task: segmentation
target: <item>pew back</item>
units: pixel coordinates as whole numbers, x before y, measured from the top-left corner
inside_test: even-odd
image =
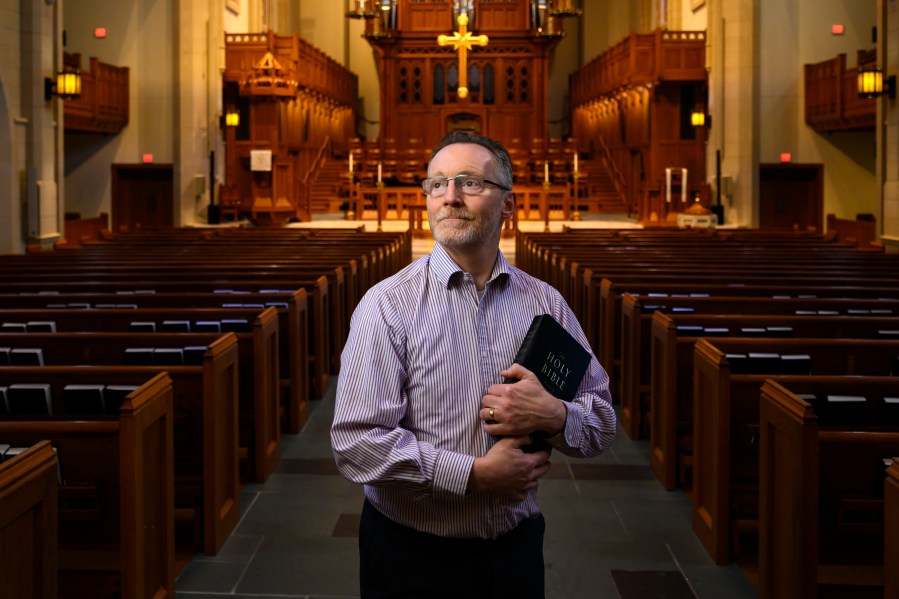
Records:
[[[225,334],[209,345],[202,366],[166,366],[165,371],[173,382],[175,434],[175,456],[176,504],[182,509],[195,511],[196,539],[185,541],[195,543],[209,554],[215,554],[236,526],[239,514],[239,484],[237,342],[234,334]],[[64,406],[58,400],[67,384],[93,384],[138,386],[160,372],[160,367],[150,366],[0,366],[0,385],[23,384],[48,384],[55,413],[64,413]]]
[[[636,354],[645,343],[643,338],[648,315],[638,315],[640,327],[623,327],[623,367],[631,392],[622,397],[622,412],[632,403],[634,411],[646,404],[636,404],[634,398],[644,403],[648,397],[649,408],[645,414],[638,414],[638,422],[648,420],[652,468],[665,488],[670,490],[687,483],[683,449],[693,444],[689,441],[693,432],[693,368],[694,346],[698,339],[704,337],[714,339],[733,336],[820,338],[899,338],[899,316],[825,316],[772,314],[767,315],[719,314],[668,314],[657,311],[651,316],[649,352]],[[625,295],[623,309],[630,314],[631,296]],[[626,344],[624,340],[638,335],[642,338]]]
[[[60,486],[58,507],[59,521],[59,590],[62,597],[75,596],[145,598],[174,596],[174,538],[172,381],[165,373],[146,377],[128,397],[117,416],[0,419],[0,438],[23,446],[46,438],[58,449]],[[58,471],[54,467],[52,474],[55,481]]]
[[[81,332],[27,333],[0,333],[0,348],[37,350],[45,366],[86,365],[104,365],[164,366],[179,363],[186,365],[202,365],[207,348],[223,333],[171,333]],[[281,425],[278,401],[279,389],[277,318],[274,308],[265,309],[254,321],[252,332],[230,333],[238,340],[238,362],[240,366],[239,389],[240,414],[239,418],[240,448],[248,454],[242,464],[248,477],[258,482],[264,482],[276,466],[280,456]],[[165,356],[173,353],[173,359],[159,357]]]
[[[884,584],[884,558],[883,495],[886,481],[884,458],[899,453],[899,379],[868,379],[843,383],[766,381],[760,391],[760,507],[759,591],[762,596],[814,597],[828,585],[844,593],[865,592]]]
[[[55,450],[47,440],[40,440],[13,459],[0,463],[0,561],[4,569],[4,576],[0,578],[0,597],[32,597],[36,599],[56,599],[58,586],[57,571],[57,501],[58,485],[57,478],[58,464]]]
[[[731,558],[732,520],[739,511],[740,518],[751,522],[757,518],[753,505],[757,496],[758,474],[758,453],[759,391],[766,378],[787,377],[766,354],[807,355],[810,359],[808,374],[798,376],[861,375],[865,377],[890,376],[899,350],[899,342],[886,340],[828,339],[762,339],[722,338],[718,339],[701,339],[695,344],[694,369],[693,479],[692,492],[694,530],[717,563],[725,563]],[[740,366],[736,355],[760,354],[758,365]],[[748,370],[754,374],[739,374]]]

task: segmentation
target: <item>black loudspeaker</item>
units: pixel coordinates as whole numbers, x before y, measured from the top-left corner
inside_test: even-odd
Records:
[[[710,206],[712,213],[717,214],[717,224],[721,225],[725,224],[724,217],[724,206],[720,204],[714,204]]]
[[[219,205],[214,205],[210,204],[208,207],[208,224],[221,224],[221,211]]]

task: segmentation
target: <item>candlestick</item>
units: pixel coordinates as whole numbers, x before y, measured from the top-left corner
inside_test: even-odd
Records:
[[[378,162],[377,169],[377,182],[380,183],[382,182],[382,166],[381,162]]]
[[[544,166],[544,181],[547,182],[549,181],[549,170],[548,161],[545,161]]]
[[[578,172],[578,154],[576,151],[574,154],[574,172]]]
[[[353,171],[353,156],[352,151],[349,156],[349,172],[352,173]]]
[[[671,200],[671,169],[666,167],[665,172],[666,187],[665,192],[665,201],[670,204]]]

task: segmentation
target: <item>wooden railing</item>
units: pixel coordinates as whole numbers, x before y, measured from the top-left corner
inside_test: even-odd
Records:
[[[271,51],[289,75],[296,76],[298,89],[305,89],[319,96],[333,100],[340,105],[350,107],[355,106],[358,95],[358,77],[319,49],[297,35],[287,36],[280,36],[271,31],[263,33],[225,34],[226,67],[223,77],[225,82],[239,82],[252,72],[256,64],[267,51]]]
[[[326,156],[330,156],[331,140],[330,136],[327,136],[319,148],[317,153],[310,166],[307,170],[302,179],[299,180],[299,184],[302,201],[301,209],[305,212],[305,220],[312,220],[311,193],[312,186],[315,184]]]
[[[120,133],[129,122],[129,68],[110,65],[99,61],[94,57],[90,57],[90,70],[81,72],[82,82],[82,90],[80,98],[64,100],[64,125],[66,131],[97,133]],[[66,65],[81,69],[81,54],[66,54],[64,60]]]
[[[598,140],[600,147],[600,157],[609,172],[617,194],[624,204],[629,204],[625,189],[625,184],[624,179],[615,161],[612,156],[610,151],[603,138],[599,136]]]
[[[846,54],[841,54],[834,58],[818,63],[804,65],[805,81],[805,122],[816,131],[858,130],[874,128],[876,115],[876,99],[860,98],[857,91],[857,74],[860,66],[874,66],[876,62],[875,50],[857,51],[857,67],[846,68]]]
[[[633,33],[583,66],[571,79],[571,104],[575,106],[594,101],[627,86],[666,80],[678,81],[705,80],[707,76],[705,68],[705,53],[706,35],[704,31],[669,31],[660,29],[650,34]]]

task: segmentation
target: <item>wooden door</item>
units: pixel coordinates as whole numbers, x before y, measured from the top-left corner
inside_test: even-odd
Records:
[[[817,231],[823,231],[823,164],[799,164],[785,163],[783,164],[760,164],[759,211],[759,227],[764,228],[790,228],[797,227],[803,230],[813,226]]]
[[[174,223],[174,185],[172,164],[112,164],[112,198],[111,217],[113,230],[118,230],[124,226],[131,229],[145,227],[172,227]]]

